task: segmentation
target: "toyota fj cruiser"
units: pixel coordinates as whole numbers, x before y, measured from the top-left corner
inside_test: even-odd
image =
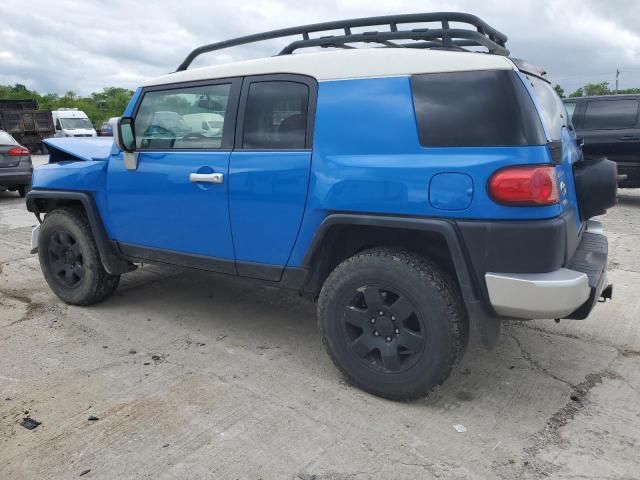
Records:
[[[502,319],[584,319],[599,299],[612,296],[606,279],[607,241],[598,223],[589,219],[616,204],[616,167],[609,160],[584,161],[563,104],[539,69],[508,56],[506,36],[474,16],[460,13],[430,13],[356,19],[277,30],[200,47],[190,54],[176,72],[145,82],[135,93],[122,118],[114,124],[114,139],[49,139],[50,163],[36,169],[26,206],[42,221],[33,231],[32,244],[49,287],[65,302],[83,306],[104,300],[116,290],[120,276],[147,262],[179,265],[257,279],[303,292],[318,300],[319,330],[332,360],[353,383],[374,394],[393,399],[417,398],[443,382],[464,351],[472,324],[488,347],[495,343]],[[275,57],[193,69],[187,67],[199,55],[229,47],[301,34]],[[214,129],[210,124],[192,126],[195,119],[220,118]],[[330,47],[332,51],[294,54],[307,47]],[[373,43],[383,48],[358,48]],[[430,28],[408,29],[418,23]],[[463,23],[472,28],[452,28]]]

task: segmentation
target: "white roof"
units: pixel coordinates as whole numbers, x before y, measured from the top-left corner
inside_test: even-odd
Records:
[[[515,69],[514,65],[507,57],[482,53],[392,48],[365,48],[367,49],[336,50],[308,53],[292,54],[191,69],[162,76],[143,82],[141,86],[151,86],[182,82],[261,74],[288,73],[308,75],[322,81],[373,77],[400,76],[423,73],[501,69]]]

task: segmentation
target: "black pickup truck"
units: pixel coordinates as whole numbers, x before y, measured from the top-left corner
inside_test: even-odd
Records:
[[[635,188],[640,187],[640,118],[639,113],[640,95],[607,95],[603,96],[579,97],[564,99],[565,106],[576,130],[578,136],[584,139],[583,151],[586,159],[592,159],[605,157],[617,163],[619,179],[617,184],[621,187]]]

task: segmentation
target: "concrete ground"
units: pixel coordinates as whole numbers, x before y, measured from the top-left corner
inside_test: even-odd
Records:
[[[62,304],[45,285],[36,256],[29,254],[30,226],[35,222],[16,193],[0,193],[0,479],[118,478],[191,479],[302,479],[533,478],[628,479],[640,477],[640,286],[640,191],[620,190],[619,205],[603,218],[610,242],[610,278],[615,284],[613,301],[599,305],[587,321],[538,321],[507,324],[496,348],[489,353],[472,341],[465,357],[446,384],[429,398],[411,403],[395,403],[374,397],[347,385],[324,352],[317,332],[314,305],[290,293],[260,284],[185,270],[145,267],[124,278],[116,295],[105,303],[84,309]],[[43,423],[30,431],[19,424],[26,415]],[[464,425],[466,431],[459,433],[453,425]]]

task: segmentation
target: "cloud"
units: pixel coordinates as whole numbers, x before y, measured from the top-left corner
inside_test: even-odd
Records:
[[[331,0],[314,4],[290,0],[247,0],[234,2],[205,0],[113,0],[90,2],[80,0],[32,1],[3,0],[0,6],[0,83],[22,83],[43,93],[74,91],[79,94],[87,94],[107,86],[134,88],[144,79],[172,71],[193,48],[204,44],[271,29],[352,17],[427,11],[464,11],[476,14],[509,36],[508,46],[513,55],[544,66],[552,79],[570,90],[588,82],[613,81],[616,68],[621,70],[621,88],[640,85],[640,37],[635,23],[640,16],[640,1],[622,0],[615,5],[603,0],[552,0],[545,2],[534,0],[486,0],[482,2],[475,0],[392,0],[381,2],[366,0]],[[201,57],[194,66],[275,54],[287,41],[281,40],[237,48]]]

